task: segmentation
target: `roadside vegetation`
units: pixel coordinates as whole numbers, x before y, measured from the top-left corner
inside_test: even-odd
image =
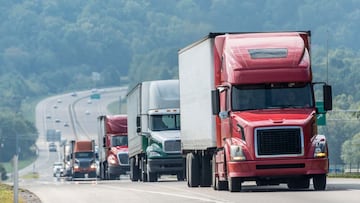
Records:
[[[332,173],[328,175],[328,177],[333,178],[360,178],[360,173],[340,173],[334,174],[336,173]]]
[[[3,203],[12,203],[14,202],[14,198],[13,187],[9,185],[1,183],[0,184],[0,202]],[[19,203],[25,203],[25,202],[19,195]]]

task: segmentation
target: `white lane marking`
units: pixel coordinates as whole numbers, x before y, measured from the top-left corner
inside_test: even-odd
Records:
[[[178,197],[182,198],[189,199],[197,200],[206,202],[223,203],[230,203],[230,201],[225,201],[219,200],[212,198],[197,197],[188,195],[177,194],[165,192],[154,191],[138,189],[130,188],[121,188],[113,186],[105,185],[100,185],[103,187],[112,188],[110,189],[115,189],[119,190],[120,189],[124,190],[128,190],[136,192],[147,193],[163,195],[168,196]],[[197,195],[199,195],[198,193]]]

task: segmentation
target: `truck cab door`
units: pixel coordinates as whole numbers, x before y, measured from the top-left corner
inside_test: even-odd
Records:
[[[224,88],[220,90],[220,111],[219,115],[220,119],[220,127],[222,147],[223,145],[224,147],[223,143],[225,139],[231,137],[230,134],[230,129],[229,104],[229,93],[228,88]]]

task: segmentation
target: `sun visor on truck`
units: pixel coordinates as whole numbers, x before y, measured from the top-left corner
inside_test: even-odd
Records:
[[[107,119],[107,129],[109,134],[127,133],[127,116],[123,115],[117,115],[113,116],[108,116]]]

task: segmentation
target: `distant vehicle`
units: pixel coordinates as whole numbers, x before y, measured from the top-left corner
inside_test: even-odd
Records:
[[[66,121],[64,124],[64,127],[69,127],[69,125]]]
[[[53,108],[56,109],[59,107],[57,105],[53,105]]]
[[[46,115],[46,119],[51,119],[51,116],[50,115]]]
[[[60,123],[61,122],[60,119],[55,119],[56,124],[57,123]]]
[[[53,165],[53,175],[54,177],[59,176],[63,176],[64,174],[64,167],[62,162],[55,162]]]
[[[71,170],[71,179],[73,180],[77,178],[96,178],[96,167],[97,167],[95,151],[95,141],[93,140],[71,140],[71,146],[70,148],[71,152],[69,162]]]
[[[62,101],[63,100],[59,99],[58,98],[57,103],[62,103]]]
[[[71,96],[76,97],[77,95],[77,93],[76,92],[72,92],[71,95]]]
[[[57,151],[57,147],[55,143],[51,142],[53,143],[49,143],[49,152],[56,152]]]
[[[90,99],[88,99],[87,102],[88,104],[92,104],[92,100]]]
[[[90,115],[90,111],[88,110],[86,110],[85,114],[88,115]]]

